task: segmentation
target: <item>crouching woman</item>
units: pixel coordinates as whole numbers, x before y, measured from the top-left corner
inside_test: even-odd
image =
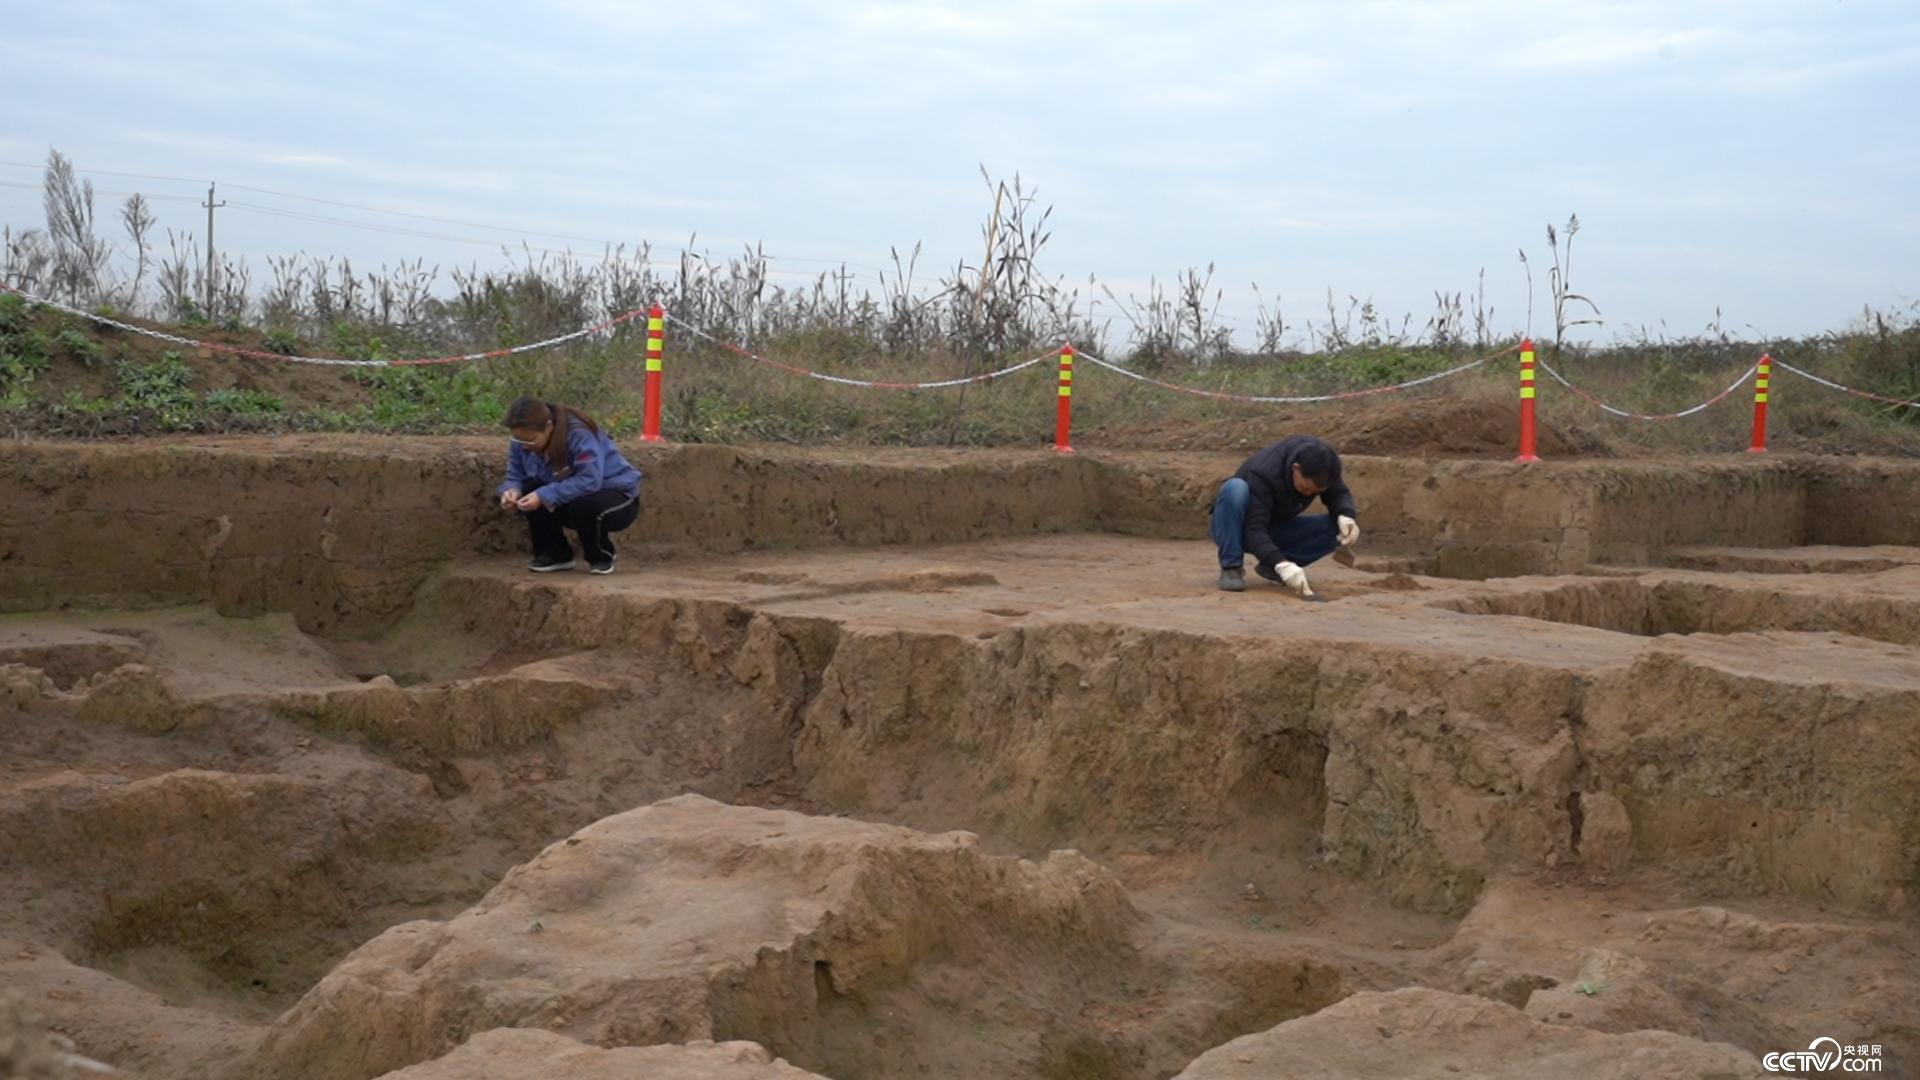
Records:
[[[565,531],[573,531],[592,574],[611,574],[617,557],[611,535],[632,526],[639,514],[642,473],[622,456],[609,437],[591,418],[569,407],[524,397],[512,403],[504,422],[510,433],[506,479],[498,491],[501,509],[521,511],[529,527],[533,558],[528,568],[540,573],[574,569],[573,550]]]

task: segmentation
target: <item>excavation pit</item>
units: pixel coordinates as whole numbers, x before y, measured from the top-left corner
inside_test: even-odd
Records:
[[[1920,565],[1896,564],[1882,571],[1844,570],[1837,573],[1802,573],[1785,582],[1730,581],[1730,575],[1667,572],[1581,580],[1528,591],[1506,591],[1444,602],[1444,606],[1463,613],[1512,617],[1588,627],[1639,636],[1789,632],[1834,634],[1910,646],[1920,645]]]
[[[42,540],[47,524],[0,520],[7,614],[0,624],[0,986],[23,992],[89,1055],[149,1077],[366,1077],[453,1064],[545,1029],[541,1053],[581,1056],[742,1039],[821,1077],[1166,1077],[1243,1035],[1310,1047],[1313,1022],[1396,1015],[1391,991],[1423,994],[1421,1013],[1493,1007],[1517,1038],[1692,1060],[1801,1046],[1830,1029],[1917,1047],[1914,910],[1920,581],[1895,548],[1906,520],[1884,510],[1834,516],[1847,476],[1788,462],[1516,469],[1477,462],[1351,461],[1365,529],[1360,567],[1313,566],[1321,606],[1255,581],[1242,595],[1218,592],[1203,506],[1229,462],[1203,457],[779,454],[695,448],[641,454],[655,497],[615,576],[530,575],[482,495],[497,447],[426,440],[380,455],[320,441],[89,449],[88,511],[60,508],[57,529],[88,521],[122,571],[144,560],[156,573],[108,578]],[[251,496],[121,526],[109,511],[159,477],[220,478]],[[1720,508],[1689,534],[1634,514],[1674,494]],[[449,522],[399,530],[381,503],[437,506]],[[1623,997],[1565,1003],[1582,979],[1620,987]],[[10,451],[11,468],[40,468],[31,447]]]

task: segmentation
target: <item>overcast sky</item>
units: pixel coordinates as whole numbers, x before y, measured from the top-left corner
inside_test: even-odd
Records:
[[[1545,223],[1580,214],[1573,280],[1608,316],[1598,341],[1639,326],[1692,334],[1724,308],[1726,325],[1776,336],[1841,328],[1866,304],[1902,307],[1920,297],[1920,11],[1914,0],[1715,0],[1561,4],[1529,0],[1181,4],[1148,0],[1036,0],[911,4],[561,1],[533,8],[494,2],[23,2],[6,3],[0,59],[10,94],[0,121],[0,160],[36,164],[55,146],[82,168],[187,177],[589,239],[640,240],[676,250],[692,232],[718,255],[755,240],[794,274],[846,259],[862,273],[921,240],[933,269],[978,256],[992,195],[978,172],[1020,177],[1056,210],[1041,269],[1080,285],[1093,273],[1122,294],[1212,261],[1232,316],[1251,315],[1254,281],[1296,320],[1322,311],[1328,287],[1425,320],[1436,290],[1470,290],[1481,268],[1502,325],[1520,327],[1527,293],[1516,250],[1526,248],[1544,291]],[[399,218],[232,189],[218,223],[220,246],[256,257],[302,250],[373,264],[419,255],[439,264],[501,261],[489,246],[272,215],[240,204],[495,242],[513,233]],[[92,176],[100,190],[155,193],[162,225],[200,230],[203,184]],[[0,222],[31,226],[42,216],[32,169],[0,166]]]

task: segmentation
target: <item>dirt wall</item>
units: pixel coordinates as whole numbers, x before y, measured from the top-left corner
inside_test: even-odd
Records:
[[[1886,462],[1860,467],[1821,464],[1815,459],[1735,459],[1661,463],[1441,461],[1349,456],[1344,472],[1359,501],[1364,553],[1416,557],[1439,577],[1476,578],[1579,572],[1592,563],[1656,564],[1665,549],[1684,546],[1780,547],[1806,543],[1819,529],[1838,530],[1851,514],[1874,522],[1837,533],[1834,543],[1911,543],[1920,533],[1920,466]],[[1221,480],[1239,464],[1229,457],[1103,456],[1102,527],[1127,534],[1188,538],[1205,536],[1208,506]],[[1856,515],[1854,504],[1875,501],[1882,491],[1913,493],[1913,506]]]
[[[1628,861],[1683,868],[1701,888],[1785,893],[1866,910],[1905,910],[1916,863],[1898,841],[1919,827],[1908,792],[1918,769],[1895,717],[1913,712],[1912,661],[1877,643],[1807,631],[1659,643],[1629,662],[1578,669],[1420,647],[1289,637],[1279,641],[1102,623],[1039,623],[978,635],[847,625],[726,602],[517,585],[511,576],[476,574],[442,584],[413,618],[449,633],[489,635],[542,651],[604,649],[753,693],[769,726],[787,731],[790,758],[767,762],[814,806],[923,827],[965,827],[1036,853],[1067,844],[1095,853],[1196,850],[1224,836],[1265,851],[1313,852],[1328,865],[1380,884],[1400,905],[1457,913],[1495,876],[1608,860],[1604,844],[1632,848]],[[1818,673],[1851,672],[1846,684],[1820,683]]]
[[[501,463],[496,440],[316,436],[106,444],[10,443],[0,447],[0,478],[17,496],[0,506],[0,610],[213,602],[226,614],[290,611],[307,630],[354,636],[379,629],[405,608],[414,589],[450,557],[518,551],[521,526],[490,504]],[[1713,459],[1681,463],[1513,463],[1352,457],[1347,470],[1362,503],[1364,553],[1414,557],[1435,575],[1467,578],[1575,572],[1594,562],[1650,563],[1670,546],[1910,543],[1920,534],[1920,464],[1793,459]],[[827,545],[936,544],[1047,532],[1087,530],[1198,539],[1207,533],[1209,501],[1236,461],[1212,454],[1057,455],[1023,451],[752,451],[713,446],[635,447],[630,454],[648,474],[643,515],[629,538],[649,558]]]
[[[1805,482],[1805,534],[1807,543],[1855,546],[1920,544],[1920,467],[1902,461],[1802,458],[1794,466]]]
[[[17,495],[0,507],[0,610],[38,610],[74,606],[121,608],[209,601],[231,616],[288,610],[306,630],[352,635],[383,626],[405,608],[414,589],[449,557],[517,551],[525,543],[520,524],[494,508],[490,494],[500,478],[499,448],[493,440],[313,437],[276,440],[207,440],[178,444],[7,444],[0,448],[0,479]],[[822,455],[749,453],[722,447],[690,446],[631,451],[646,474],[645,511],[629,537],[659,556],[833,544],[939,543],[1093,527],[1098,494],[1094,467],[1038,455],[932,453],[880,462]]]

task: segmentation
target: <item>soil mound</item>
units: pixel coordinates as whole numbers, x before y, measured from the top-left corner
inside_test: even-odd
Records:
[[[449,922],[414,922],[395,927],[348,957],[277,1024],[261,1053],[257,1074],[312,1080],[361,1080],[444,1053],[472,1033],[498,1027],[542,1027],[601,1044],[640,1045],[700,1039],[751,1039],[794,1061],[841,1076],[898,1075],[937,1048],[886,1017],[913,1011],[914,1001],[879,1007],[896,995],[962,1006],[1013,993],[1028,1010],[1073,1001],[1079,985],[1112,965],[1137,917],[1116,879],[1076,853],[1058,852],[1042,863],[983,855],[970,834],[927,835],[889,826],[724,805],[698,796],[682,796],[603,820],[550,847],[509,875],[477,905]],[[1012,1027],[971,1032],[976,1055],[1024,1055]]]
[[[749,1042],[698,1042],[679,1045],[604,1049],[548,1032],[525,1029],[497,1029],[479,1034],[446,1057],[387,1074],[382,1080],[686,1080],[824,1080],[816,1074],[799,1069],[771,1056],[764,1048]]]
[[[1529,1080],[1545,1076],[1574,1076],[1612,1080],[1696,1080],[1765,1076],[1757,1059],[1741,1049],[1654,1030],[1618,1035],[1540,1023],[1509,1006],[1480,998],[1416,988],[1358,994],[1321,1012],[1224,1045],[1200,1057],[1175,1080],[1268,1080],[1283,1076],[1312,1076],[1328,1080],[1448,1077]]]

